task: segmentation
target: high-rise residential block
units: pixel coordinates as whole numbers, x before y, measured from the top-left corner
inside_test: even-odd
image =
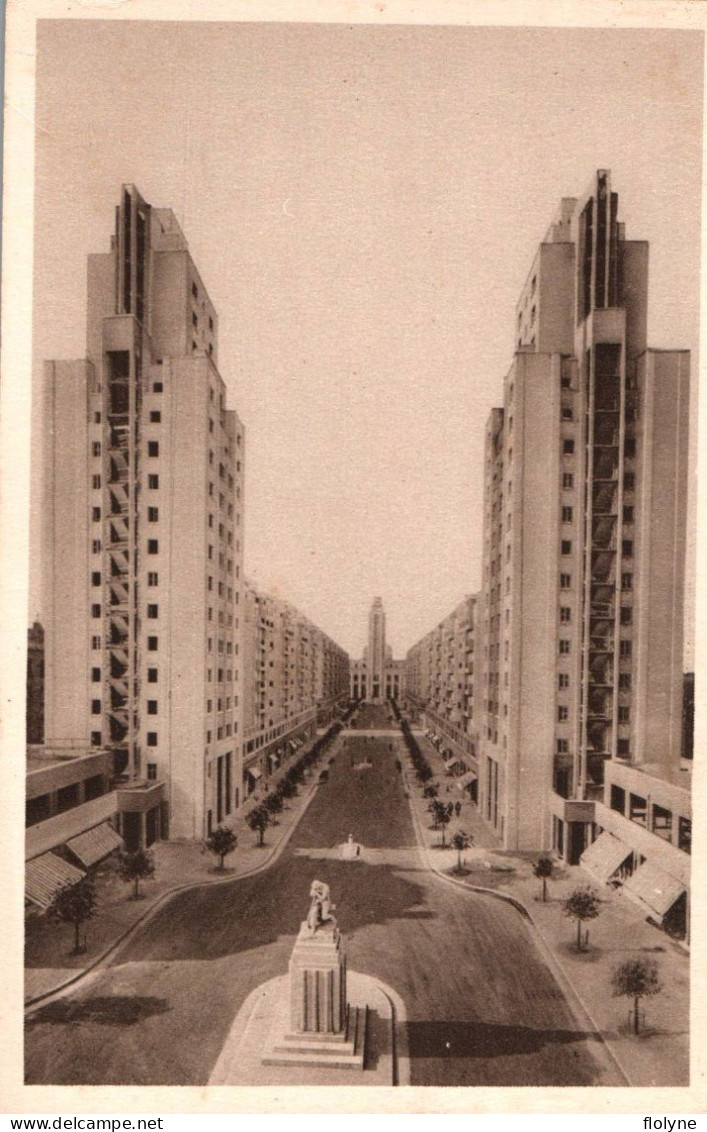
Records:
[[[349,695],[349,661],[346,652],[287,601],[262,593],[249,583],[244,586],[243,695],[243,797],[251,793],[307,740],[315,736],[317,725],[323,726],[344,711]]]
[[[533,262],[516,311],[516,354],[504,385],[504,408],[492,410],[486,433],[484,515],[480,801],[482,812],[510,848],[553,847],[571,862],[577,862],[593,838],[613,776],[638,767],[656,780],[680,779],[683,608],[690,354],[682,350],[651,350],[647,344],[648,244],[627,239],[608,171],[600,170],[583,199],[564,199]]]
[[[478,728],[475,701],[476,658],[475,645],[478,611],[477,595],[469,595],[445,618],[408,651],[406,659],[406,702],[416,717],[421,716],[429,736],[458,775],[464,775],[472,800],[476,801],[478,796]]]
[[[119,786],[120,829],[128,844],[161,836],[199,838],[231,812],[238,801],[242,745],[240,636],[245,432],[236,413],[226,407],[226,388],[218,370],[217,315],[172,210],[151,207],[131,184],[123,186],[110,252],[89,257],[86,359],[45,364],[44,618],[46,637],[46,737],[53,749],[108,749]]]

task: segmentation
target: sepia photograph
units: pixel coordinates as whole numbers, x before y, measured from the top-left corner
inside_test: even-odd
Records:
[[[16,601],[24,651],[14,665],[26,690],[25,731],[11,751],[24,787],[24,876],[13,897],[23,924],[24,1086],[208,1087],[357,1087],[463,1089],[462,1112],[480,1089],[688,1090],[691,1085],[690,969],[696,922],[691,910],[704,37],[699,26],[563,26],[413,19],[361,21],[218,18],[132,18],[130,10],[72,18],[61,3],[35,23],[31,195],[31,359],[18,368],[28,405],[26,601]]]

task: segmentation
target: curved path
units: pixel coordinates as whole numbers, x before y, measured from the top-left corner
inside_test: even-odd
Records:
[[[395,732],[388,740],[348,734],[325,785],[321,786],[280,858],[265,874],[181,893],[148,922],[106,968],[89,977],[76,992],[42,1006],[27,1017],[26,1083],[191,1085],[206,1084],[240,1005],[256,986],[285,971],[314,876],[330,884],[347,947],[349,966],[393,986],[407,1006],[412,1085],[610,1085],[594,1057],[597,1036],[579,1031],[559,987],[542,958],[521,915],[501,901],[446,886],[425,868],[417,847],[408,804],[395,763]],[[344,863],[333,848],[350,833],[365,847],[363,859]],[[364,771],[354,767],[365,752],[373,765]]]

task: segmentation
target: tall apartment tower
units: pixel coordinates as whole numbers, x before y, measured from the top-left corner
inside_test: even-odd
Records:
[[[376,596],[369,613],[367,662],[369,667],[369,678],[370,698],[375,701],[381,698],[384,693],[386,657],[385,616],[381,598]]]
[[[241,754],[239,624],[243,530],[244,428],[235,412],[226,408],[226,388],[217,368],[217,316],[172,210],[151,207],[131,184],[123,186],[110,252],[88,257],[87,359],[45,364],[44,600],[46,644],[46,742],[53,747],[109,748],[116,776],[129,783],[165,781],[170,837],[200,838],[237,805]]]
[[[689,352],[646,348],[648,244],[626,240],[608,170],[600,170],[583,199],[564,199],[533,262],[516,311],[516,354],[505,381],[504,408],[492,410],[486,431],[485,466],[482,646],[483,678],[479,781],[479,807],[510,848],[553,847],[574,863],[591,839],[595,801],[602,800],[606,765],[676,767],[680,757],[683,608],[688,434]]]

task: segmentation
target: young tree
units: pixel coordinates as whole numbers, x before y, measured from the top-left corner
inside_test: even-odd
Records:
[[[270,823],[270,815],[263,805],[253,810],[247,815],[246,820],[249,828],[258,833],[258,844],[260,847],[264,846],[264,837],[265,831]]]
[[[633,1018],[633,1032],[637,1035],[639,1031],[639,1002],[644,997],[651,997],[660,993],[663,988],[659,978],[658,965],[654,959],[639,957],[627,960],[618,966],[614,971],[611,978],[613,997],[624,996],[634,999]]]
[[[282,812],[284,805],[282,796],[279,791],[275,791],[267,796],[264,804],[268,812],[271,816],[274,825],[275,824],[276,816]]]
[[[457,831],[453,836],[450,843],[453,848],[457,851],[457,864],[454,871],[458,873],[462,872],[461,852],[473,844],[473,836],[468,834],[463,831]]]
[[[546,903],[547,897],[547,879],[552,877],[553,869],[553,862],[551,858],[547,856],[541,856],[533,866],[533,871],[535,876],[542,880],[542,901]]]
[[[582,924],[596,918],[600,912],[600,903],[598,895],[594,890],[588,887],[582,887],[574,890],[564,902],[563,909],[565,915],[577,921],[577,951],[583,950],[581,935]]]
[[[218,826],[209,836],[204,843],[204,847],[215,856],[219,858],[218,870],[223,871],[225,857],[231,854],[235,849],[238,842],[237,835],[229,828],[225,826]]]
[[[439,789],[438,785],[433,783],[429,783],[424,786],[423,791],[423,797],[430,799],[435,799],[438,795]]]
[[[141,879],[148,879],[153,877],[155,872],[155,866],[152,854],[145,850],[139,849],[132,852],[121,852],[118,857],[117,871],[121,879],[126,883],[133,883],[133,899],[137,900],[139,896],[139,883]]]
[[[74,955],[86,951],[86,945],[85,936],[83,947],[80,941],[80,926],[93,918],[97,915],[97,903],[93,879],[88,875],[78,882],[62,886],[55,894],[52,902],[48,910],[48,915],[55,921],[74,924],[75,931]]]
[[[453,807],[452,803],[445,803],[435,798],[430,804],[430,809],[432,813],[433,817],[434,828],[441,828],[442,832],[442,847],[446,846],[445,837],[445,832],[447,826],[451,820],[453,812]]]

